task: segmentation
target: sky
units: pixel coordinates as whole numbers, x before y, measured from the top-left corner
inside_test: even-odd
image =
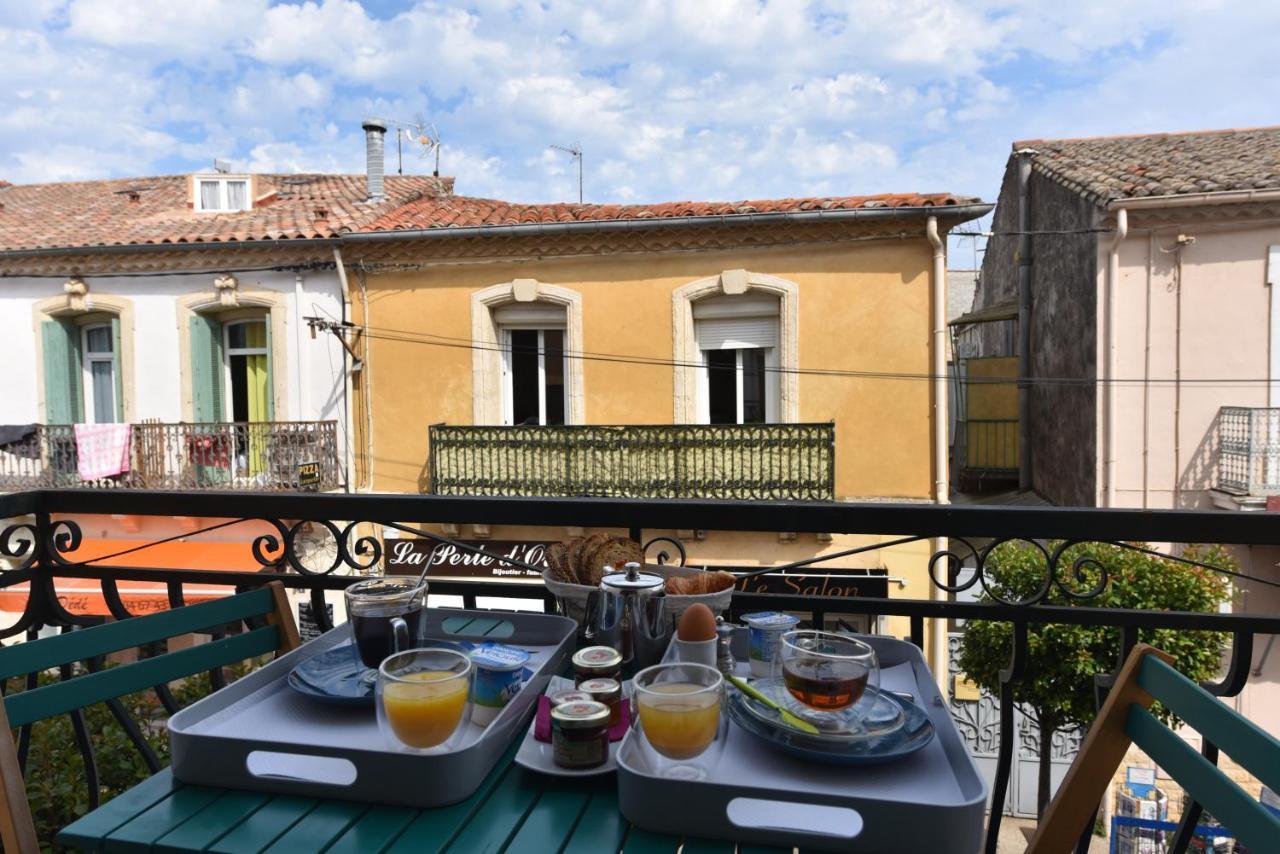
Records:
[[[589,2],[478,0],[468,3],[325,0],[301,3],[248,0],[0,0],[0,179],[23,183],[192,172],[227,158],[237,171],[364,171],[363,118],[375,116],[434,125],[441,139],[441,173],[455,176],[457,193],[528,202],[575,201],[577,168],[553,143],[582,145],[589,203],[946,191],[994,200],[1012,140],[1278,124],[1280,3],[1159,0],[898,0],[894,2],[749,2],[745,0],[593,0]],[[405,143],[405,173],[429,173],[434,164],[415,143]],[[395,144],[389,144],[388,169],[396,169]]]

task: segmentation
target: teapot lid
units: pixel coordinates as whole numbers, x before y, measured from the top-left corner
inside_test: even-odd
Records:
[[[625,591],[650,591],[662,587],[664,580],[661,576],[641,571],[641,565],[636,562],[627,562],[622,572],[617,572],[604,576],[601,581],[601,588],[620,592]]]

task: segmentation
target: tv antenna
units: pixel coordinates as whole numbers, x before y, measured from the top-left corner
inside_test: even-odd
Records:
[[[406,141],[412,145],[420,146],[421,150],[420,156],[425,157],[434,152],[435,156],[434,176],[439,177],[441,140],[438,130],[434,123],[428,123],[420,112],[414,122],[385,118],[376,119],[395,129],[395,134],[397,145],[397,174],[403,175],[403,146]]]
[[[583,204],[583,151],[580,144],[576,142],[570,145],[558,144],[550,144],[549,148],[569,154],[573,160],[577,161],[579,176],[579,204]]]

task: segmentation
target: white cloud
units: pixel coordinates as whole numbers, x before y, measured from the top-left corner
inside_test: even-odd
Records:
[[[296,0],[268,6],[266,0],[0,0],[0,55],[5,55],[6,87],[0,94],[0,178],[28,181],[204,168],[214,155],[271,171],[362,168],[362,117],[430,118],[444,135],[443,167],[463,193],[532,201],[577,199],[577,176],[568,159],[546,149],[551,142],[582,141],[589,200],[731,199],[818,193],[949,190],[994,196],[1011,140],[1028,137],[1262,124],[1274,121],[1272,103],[1257,93],[1280,90],[1280,76],[1272,57],[1280,5],[1153,0],[1046,3],[1036,0],[815,0],[806,4],[749,0],[599,0],[591,4],[529,0],[421,1],[390,10],[349,0]],[[432,163],[406,151],[408,169],[429,172]]]

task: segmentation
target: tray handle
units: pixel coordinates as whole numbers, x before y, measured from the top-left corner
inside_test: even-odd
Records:
[[[245,760],[245,766],[249,775],[259,779],[284,780],[295,782],[326,785],[342,788],[348,787],[355,783],[358,772],[354,763],[342,757],[273,751],[255,750],[249,753]]]
[[[726,814],[730,823],[745,831],[767,831],[852,840],[863,831],[864,823],[860,812],[849,807],[825,805],[794,801],[748,797],[735,797],[726,804]]]

